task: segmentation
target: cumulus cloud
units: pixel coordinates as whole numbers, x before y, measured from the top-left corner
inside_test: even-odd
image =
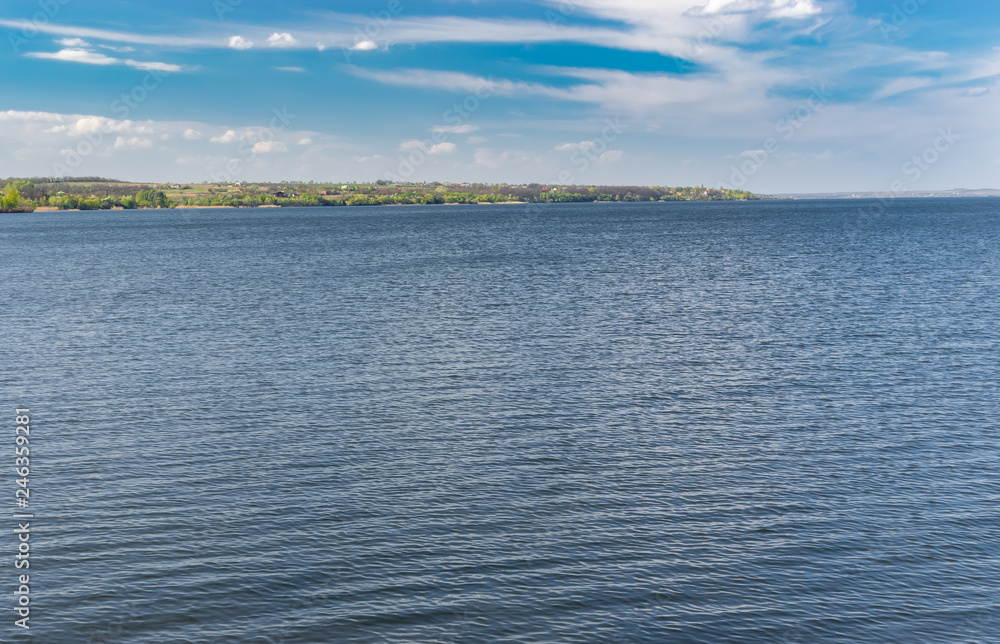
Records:
[[[231,37],[228,42],[228,47],[239,50],[246,50],[251,48],[255,45],[253,42],[246,39],[239,35]]]
[[[188,128],[190,129],[185,130],[183,134],[183,138],[190,140],[200,140],[202,137],[202,133],[194,129]]]
[[[273,47],[288,47],[296,45],[298,41],[289,33],[285,32],[281,33],[276,32],[267,38],[266,45]]]
[[[152,134],[153,130],[149,125],[141,124],[128,120],[119,120],[96,116],[81,116],[70,124],[67,131],[72,136],[83,136],[99,132],[110,133]]]
[[[354,44],[350,49],[356,51],[368,51],[373,50],[377,48],[377,44],[373,41],[369,40],[363,40]]]
[[[450,154],[456,151],[457,147],[454,143],[448,142],[442,142],[431,147],[428,154],[433,155]]]
[[[89,47],[90,45],[88,42],[80,38],[66,38],[62,39],[59,39],[54,42],[68,48],[78,48]]]
[[[230,144],[243,139],[235,130],[229,129],[222,135],[210,138],[210,142],[215,143]]]

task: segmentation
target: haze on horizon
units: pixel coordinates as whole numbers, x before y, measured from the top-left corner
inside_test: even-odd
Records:
[[[771,193],[912,190],[1000,187],[1000,131],[997,127],[1000,5],[974,2],[939,3],[928,0],[694,0],[354,1],[337,3],[297,0],[279,6],[258,0],[184,0],[168,3],[13,0],[0,9],[0,58],[8,89],[0,102],[0,176],[104,176],[137,181],[412,180],[721,186]]]

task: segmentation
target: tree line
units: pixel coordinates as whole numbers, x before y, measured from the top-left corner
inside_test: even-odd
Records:
[[[736,200],[757,199],[756,195],[747,191],[704,187],[632,186],[550,186],[539,184],[455,184],[427,183],[398,185],[383,181],[370,184],[351,184],[335,186],[310,183],[256,184],[225,184],[186,186],[175,185],[168,195],[168,188],[87,177],[76,179],[8,179],[0,190],[0,212],[31,211],[40,208],[64,210],[82,210],[189,207],[213,206],[218,207],[304,206],[310,207],[439,204],[620,202]]]

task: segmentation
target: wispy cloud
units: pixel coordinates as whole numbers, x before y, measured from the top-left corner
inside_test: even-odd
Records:
[[[272,68],[279,71],[298,73],[302,73],[306,71],[305,68],[296,66],[276,66]]]
[[[7,28],[77,38],[145,45],[173,47],[221,47],[226,46],[225,41],[214,35],[193,36],[173,35],[153,35],[57,24],[35,22],[21,19],[17,20],[0,19],[0,25]]]
[[[112,57],[96,52],[79,48],[68,48],[53,52],[31,52],[24,55],[33,58],[105,66],[123,64],[140,70],[149,71],[178,72],[183,70],[182,66],[168,63],[149,61],[138,61],[130,59],[121,59]]]
[[[95,65],[114,65],[123,62],[118,59],[94,52],[82,49],[74,48],[67,48],[54,53],[46,52],[32,52],[25,55],[29,57],[40,59],[79,63]]]
[[[932,80],[928,78],[910,77],[912,78],[902,78],[894,80],[886,84],[872,96],[877,100],[893,96],[914,90],[927,87],[932,84]]]
[[[458,134],[465,134],[480,130],[479,126],[468,124],[463,125],[451,126],[443,126],[439,125],[432,128],[432,131],[437,133]]]
[[[86,41],[80,38],[65,38],[63,39],[56,40],[57,44],[59,44],[65,47],[90,47],[90,44]]]

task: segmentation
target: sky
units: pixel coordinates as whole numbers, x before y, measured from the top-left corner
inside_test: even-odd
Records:
[[[0,6],[0,176],[98,176],[150,182],[259,181],[417,181],[568,184],[704,185],[773,193],[1000,188],[1000,2],[981,0],[408,0],[341,1],[179,0],[152,3],[121,0],[5,0]]]

